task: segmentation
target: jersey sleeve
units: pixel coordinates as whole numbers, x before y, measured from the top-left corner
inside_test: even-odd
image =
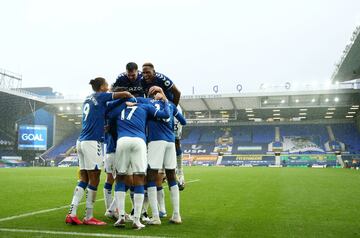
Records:
[[[124,75],[123,73],[119,75],[116,80],[112,85],[112,88],[119,87],[123,86],[123,81]]]
[[[167,103],[166,102],[163,109],[159,109],[154,106],[155,105],[150,104],[146,104],[144,105],[146,108],[148,115],[155,118],[155,117],[157,118],[168,119],[170,116],[169,108],[169,104]]]
[[[157,77],[159,81],[160,87],[166,90],[166,91],[171,89],[173,86],[174,85],[171,79],[164,75],[159,73],[157,73]]]
[[[124,100],[122,99],[118,99],[111,101],[107,102],[106,106],[107,106],[106,110],[109,111],[110,111],[117,106],[124,102]]]
[[[108,111],[106,115],[106,119],[107,118],[111,120],[116,119],[120,114],[122,110],[126,107],[126,103],[123,103],[118,106],[113,108],[113,109]]]
[[[186,123],[187,123],[185,118],[179,111],[175,105],[173,105],[174,109],[173,112],[173,116],[179,121],[181,125],[186,125]]]
[[[113,99],[113,93],[111,93],[103,92],[99,94],[97,98],[98,101],[102,103],[107,103],[105,102],[112,101]]]

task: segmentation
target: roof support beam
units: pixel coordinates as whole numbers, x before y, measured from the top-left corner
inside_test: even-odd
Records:
[[[201,98],[202,101],[206,107],[208,111],[212,111],[211,110],[208,104],[205,100],[204,98]]]
[[[236,112],[237,108],[236,105],[233,99],[233,97],[230,97],[230,100],[233,107],[233,111],[234,109]]]

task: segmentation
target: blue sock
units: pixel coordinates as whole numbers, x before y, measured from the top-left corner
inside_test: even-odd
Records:
[[[78,186],[84,189],[85,190],[88,185],[86,182],[80,181],[77,186]]]
[[[134,193],[143,194],[144,194],[144,186],[142,185],[137,185],[139,186],[134,186]]]
[[[175,181],[168,181],[169,190],[172,186],[178,185],[177,184],[177,182]]]
[[[156,185],[155,181],[151,181],[147,183],[147,187],[155,187]]]
[[[112,190],[112,184],[108,183],[105,183],[104,185],[104,189],[111,190]]]
[[[121,182],[117,182],[115,186],[115,191],[121,191],[125,192],[126,191],[125,188],[125,183]]]
[[[94,190],[92,191],[97,191],[97,187],[93,186],[89,184],[87,187],[89,189]]]

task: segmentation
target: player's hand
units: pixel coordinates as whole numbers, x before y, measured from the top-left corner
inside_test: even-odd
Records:
[[[126,96],[124,97],[127,98],[133,98],[134,97],[130,92],[126,91],[124,92]]]
[[[104,128],[105,133],[108,133],[110,129],[110,126],[109,125],[105,125]]]
[[[153,98],[156,100],[160,100],[167,101],[167,99],[165,95],[161,93],[156,93],[155,97]]]
[[[161,87],[156,86],[152,86],[149,90],[149,95],[153,95],[157,93],[163,93],[164,95],[164,93]]]
[[[133,106],[137,105],[138,104],[134,102],[130,102],[128,101],[124,103],[126,104],[126,105],[130,107]]]

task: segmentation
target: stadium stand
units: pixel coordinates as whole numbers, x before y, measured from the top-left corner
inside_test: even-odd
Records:
[[[334,132],[335,137],[340,141],[342,141],[346,146],[346,150],[352,154],[359,154],[360,152],[360,135],[357,129],[355,124],[337,124],[331,126]]]
[[[63,159],[64,159],[66,153],[76,145],[76,141],[79,135],[79,133],[77,132],[75,132],[69,136],[62,141],[62,142],[55,146],[54,146],[41,155],[42,158],[46,160],[54,160],[55,162],[55,164],[57,164]]]
[[[282,147],[280,159],[285,166],[308,166],[313,164],[324,165],[336,165],[336,157],[331,149],[326,147],[326,143],[331,141],[332,137],[329,133],[328,128],[332,130],[335,141],[336,142],[345,144],[345,149],[341,152],[346,155],[356,155],[360,153],[360,134],[354,123],[340,123],[338,124],[294,124],[247,126],[234,126],[220,127],[216,126],[204,127],[188,127],[184,129],[184,138],[183,143],[184,153],[193,157],[189,164],[197,165],[196,161],[196,156],[217,155],[224,155],[219,164],[224,165],[238,165],[267,166],[275,163],[275,159],[274,152],[269,145],[278,144]],[[219,142],[223,137],[223,131],[227,131],[225,142],[219,146]],[[274,143],[276,130],[279,130],[280,141]],[[221,150],[227,146],[232,149],[228,150]],[[214,142],[210,143],[211,139]]]

